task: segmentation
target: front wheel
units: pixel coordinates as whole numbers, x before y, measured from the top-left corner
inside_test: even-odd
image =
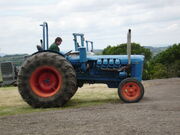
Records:
[[[121,100],[127,103],[134,103],[139,101],[143,98],[144,92],[144,88],[141,82],[135,79],[131,78],[126,78],[128,79],[124,79],[119,85],[118,90],[118,94]]]

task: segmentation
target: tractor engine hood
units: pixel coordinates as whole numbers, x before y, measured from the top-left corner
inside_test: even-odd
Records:
[[[87,60],[88,60],[92,61],[90,60],[96,61],[105,60],[112,61],[112,60],[116,62],[116,61],[119,62],[116,60],[120,60],[120,63],[123,64],[128,64],[128,55],[99,55],[97,56],[90,56],[88,57],[87,55]],[[131,64],[136,64],[140,62],[143,62],[144,60],[144,56],[142,55],[131,55]]]

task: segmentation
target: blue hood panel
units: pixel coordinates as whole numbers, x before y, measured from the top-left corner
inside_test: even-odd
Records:
[[[87,61],[97,61],[99,59],[119,59],[121,62],[121,64],[127,64],[128,62],[128,55],[97,55],[95,56],[87,56]],[[142,55],[131,55],[131,60],[132,64],[134,64],[138,62],[143,62],[144,60],[144,56]],[[70,60],[75,61],[79,61],[79,56],[75,57],[70,57],[69,60],[72,61]]]

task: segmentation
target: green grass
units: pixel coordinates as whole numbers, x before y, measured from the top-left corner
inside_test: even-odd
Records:
[[[5,87],[0,87],[0,91],[4,91],[5,89],[5,91],[10,90],[17,90],[17,87],[11,86],[3,86]]]
[[[110,89],[105,86],[107,85],[86,85],[82,88],[78,89],[78,90],[75,95],[65,106],[60,108],[36,109],[33,108],[23,101],[21,97],[18,92],[17,87],[6,87],[0,88],[0,116],[3,116],[12,115],[25,113],[38,112],[53,110],[59,110],[71,108],[77,108],[87,106],[91,106],[98,105],[106,103],[118,103],[120,102],[119,98],[117,94],[117,89]]]

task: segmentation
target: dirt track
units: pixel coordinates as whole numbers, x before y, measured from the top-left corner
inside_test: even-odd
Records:
[[[175,79],[152,80],[143,82],[145,87],[145,95],[142,101],[138,103],[130,104],[123,104],[122,102],[113,104],[109,103],[101,105],[71,109],[66,109],[62,110],[37,113],[26,114],[11,116],[0,117],[0,135],[11,135],[9,134],[18,135],[25,134],[32,135],[36,134],[38,135],[42,134],[46,135],[53,134],[62,135],[60,134],[71,135],[111,135],[109,134],[116,135],[124,134],[127,135],[141,134],[164,135],[180,135],[180,78],[173,78]]]

